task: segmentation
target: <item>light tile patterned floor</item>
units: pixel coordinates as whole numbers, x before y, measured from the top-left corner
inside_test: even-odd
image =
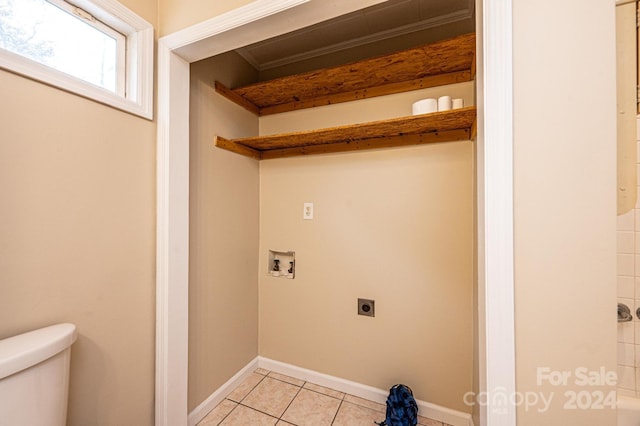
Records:
[[[261,369],[257,369],[201,421],[197,426],[275,426],[357,426],[361,425],[372,426],[374,421],[381,422],[385,416],[385,405],[377,403],[287,376]],[[439,422],[419,416],[419,426],[449,426]]]

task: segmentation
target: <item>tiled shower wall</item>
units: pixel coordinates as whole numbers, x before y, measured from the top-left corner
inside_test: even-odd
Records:
[[[638,198],[634,209],[624,215],[618,216],[617,227],[617,290],[618,302],[626,304],[631,310],[634,317],[633,322],[618,323],[618,372],[618,393],[640,397],[640,321],[635,312],[640,306],[640,186],[637,186]],[[640,179],[640,137],[637,136],[637,160],[638,176]],[[640,129],[640,119],[637,127]]]

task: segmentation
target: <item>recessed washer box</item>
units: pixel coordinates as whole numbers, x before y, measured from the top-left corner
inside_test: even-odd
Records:
[[[295,278],[295,251],[287,251],[269,250],[268,269],[268,274],[275,277],[291,279]]]

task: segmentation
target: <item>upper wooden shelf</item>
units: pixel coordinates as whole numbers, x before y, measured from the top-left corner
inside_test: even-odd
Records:
[[[476,107],[472,107],[414,116],[308,131],[229,140],[219,136],[215,137],[215,146],[258,159],[268,159],[293,156],[403,146],[439,142],[469,140],[475,137]]]
[[[216,90],[222,95],[260,116],[362,99],[461,82],[470,81],[475,77],[475,34],[471,33],[420,47],[353,63],[276,79],[233,89],[228,88],[219,82],[215,83]]]

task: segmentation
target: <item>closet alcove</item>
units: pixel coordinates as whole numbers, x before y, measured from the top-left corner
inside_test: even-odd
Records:
[[[472,412],[461,397],[473,387],[474,174],[475,150],[475,50],[473,8],[463,19],[418,30],[260,71],[247,53],[260,51],[243,48],[191,64],[191,72],[189,406],[191,411],[256,355],[384,390],[397,381],[411,384],[418,399],[465,414]],[[464,99],[465,108],[413,116],[410,108],[417,100],[445,96]],[[271,249],[295,252],[295,280],[268,274]],[[368,21],[389,17],[395,6],[418,10],[422,21],[429,12],[423,1],[390,1],[372,8]],[[357,315],[357,299],[376,299],[375,318]],[[303,204],[314,202],[314,220],[303,220]],[[317,39],[318,27],[288,37]],[[346,40],[352,32],[344,20],[341,34]],[[371,67],[371,63],[386,64],[386,70]],[[286,51],[286,36],[278,50]],[[450,306],[455,306],[457,314],[450,316]],[[344,84],[348,75],[354,85]]]

